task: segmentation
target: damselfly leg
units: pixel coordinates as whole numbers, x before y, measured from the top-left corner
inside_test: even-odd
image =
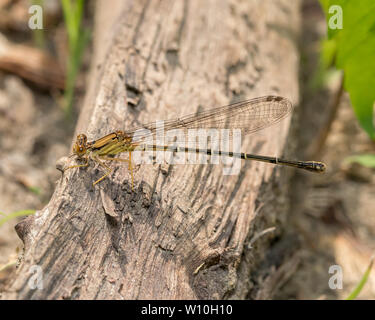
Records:
[[[133,169],[131,159],[131,153],[129,150],[129,159],[118,158],[114,158],[103,156],[100,157],[101,160],[109,161],[113,161],[124,162],[128,163],[128,170],[130,171],[131,177],[131,187],[133,191],[134,189],[134,180]],[[106,177],[109,173],[94,183],[94,185],[99,182]]]
[[[85,162],[84,164],[74,165],[70,166],[66,168],[64,168],[64,172],[68,170],[69,169],[83,167],[87,167],[88,165],[88,160],[87,158],[83,158],[83,159]]]

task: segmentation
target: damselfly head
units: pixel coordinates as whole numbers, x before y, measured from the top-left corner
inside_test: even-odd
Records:
[[[76,139],[76,141],[73,147],[73,153],[77,155],[79,157],[83,156],[86,152],[87,148],[87,136],[84,134],[79,134]]]

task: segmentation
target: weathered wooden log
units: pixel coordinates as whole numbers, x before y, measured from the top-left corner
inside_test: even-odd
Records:
[[[271,238],[282,233],[288,211],[288,177],[291,170],[257,162],[242,163],[239,175],[225,176],[222,165],[141,165],[135,169],[135,190],[131,190],[129,173],[125,164],[109,163],[115,172],[93,188],[92,183],[104,173],[92,167],[67,170],[62,176],[48,205],[34,216],[25,219],[16,228],[25,245],[23,257],[14,279],[2,299],[215,299],[226,298],[270,298],[280,282],[296,265],[295,247],[288,237],[285,245],[272,245]],[[299,24],[299,1],[272,1],[119,1],[98,1],[96,12],[94,36],[94,54],[85,101],[76,132],[85,132],[91,141],[117,129],[123,130],[158,119],[168,119],[195,112],[201,107],[209,108],[252,97],[275,94],[287,97],[295,104],[298,100],[298,71],[299,59],[297,43]],[[290,118],[260,134],[243,138],[243,150],[266,155],[283,155],[289,128]],[[249,249],[248,242],[266,229],[274,226],[277,230],[260,237]]]

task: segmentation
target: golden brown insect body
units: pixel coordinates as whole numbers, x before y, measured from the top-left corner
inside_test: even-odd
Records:
[[[106,173],[99,179],[92,184],[95,185],[112,172],[112,169],[105,165],[101,160],[128,162],[132,180],[132,190],[134,181],[131,163],[131,152],[135,150],[136,145],[132,144],[130,138],[122,131],[119,130],[109,134],[97,140],[89,142],[88,143],[86,134],[79,134],[73,146],[73,154],[77,156],[79,160],[84,160],[86,163],[79,165],[74,165],[66,168],[65,170],[72,168],[83,167],[87,167],[89,159],[93,160],[106,169]],[[129,152],[129,159],[112,158],[113,156],[125,151]]]

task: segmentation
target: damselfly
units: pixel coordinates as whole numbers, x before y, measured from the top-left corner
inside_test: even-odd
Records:
[[[207,154],[211,156],[216,155],[265,162],[280,165],[284,165],[307,170],[312,172],[323,173],[327,167],[324,163],[315,161],[304,161],[288,160],[275,157],[228,151],[165,145],[159,145],[155,143],[148,144],[138,140],[158,136],[168,130],[179,129],[186,133],[192,129],[239,129],[242,135],[254,133],[278,122],[287,116],[292,110],[292,104],[288,99],[277,96],[266,96],[235,103],[227,106],[216,108],[175,119],[165,121],[162,133],[156,123],[147,124],[129,131],[115,131],[97,140],[88,142],[85,134],[79,134],[73,147],[73,155],[85,163],[67,167],[66,169],[89,166],[89,160],[93,160],[105,169],[105,174],[93,183],[94,186],[109,175],[113,170],[102,161],[116,161],[128,163],[128,167],[131,174],[132,188],[134,184],[132,165],[132,154],[135,150],[144,151],[163,151]],[[114,158],[118,153],[129,152],[129,159]],[[145,135],[141,128],[147,130]]]

